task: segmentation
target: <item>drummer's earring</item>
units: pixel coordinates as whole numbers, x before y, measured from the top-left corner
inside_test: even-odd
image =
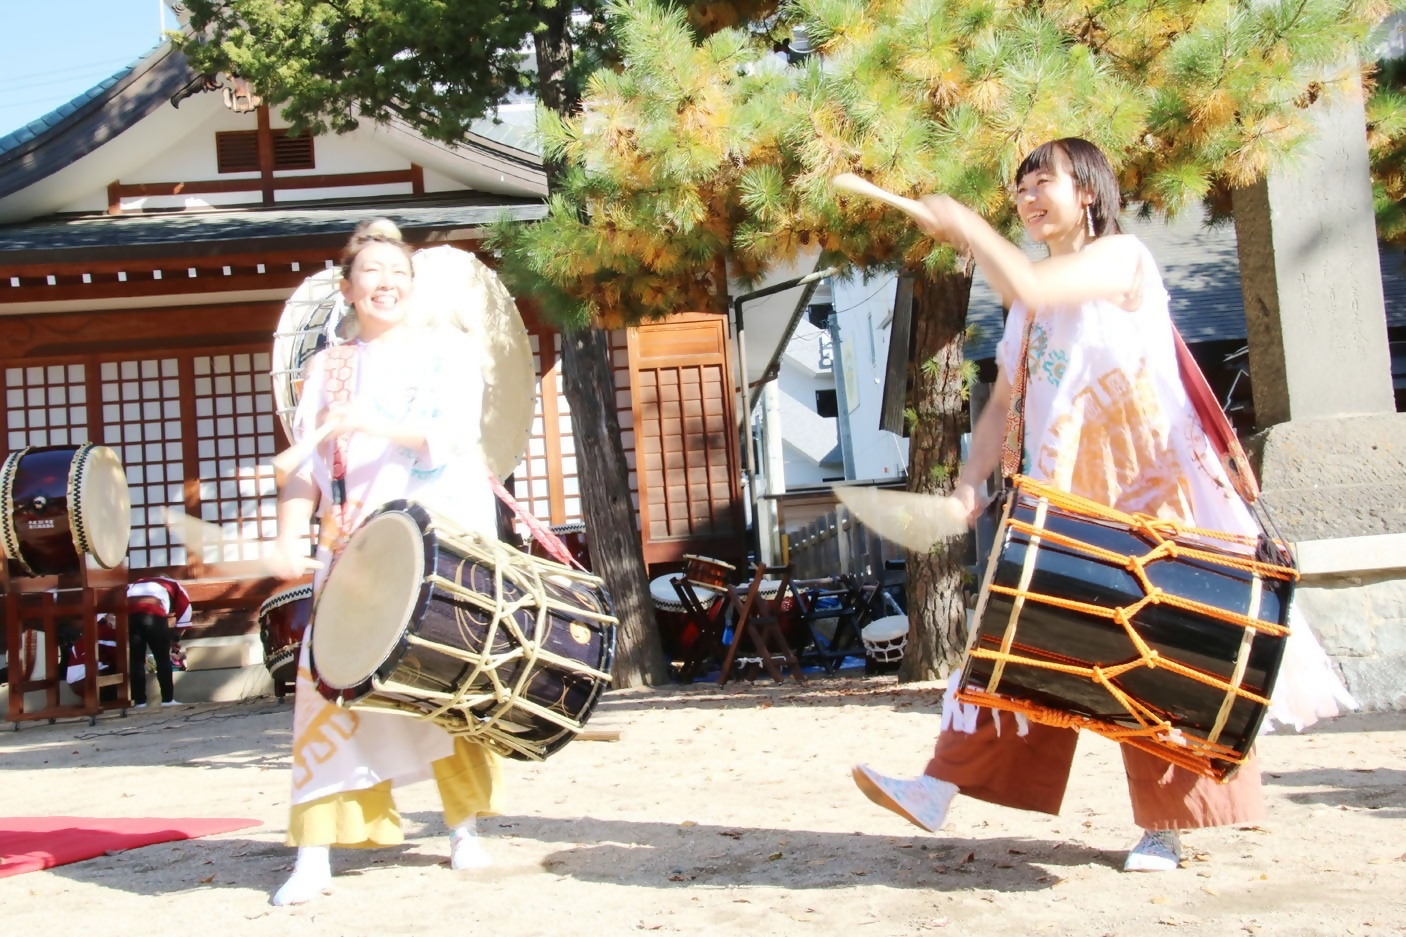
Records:
[[[1094,222],[1092,214],[1091,204],[1086,204],[1086,212],[1087,232],[1090,239],[1096,237]]]

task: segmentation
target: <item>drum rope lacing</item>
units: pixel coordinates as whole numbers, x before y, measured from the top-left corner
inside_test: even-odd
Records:
[[[533,744],[517,739],[511,731],[499,727],[515,709],[539,716],[569,731],[579,732],[584,726],[580,721],[527,699],[524,690],[536,673],[537,662],[550,662],[573,673],[609,680],[609,674],[547,650],[540,641],[526,635],[515,617],[520,610],[534,611],[534,633],[545,639],[553,625],[547,618],[555,611],[564,624],[574,618],[614,625],[616,618],[552,599],[541,569],[534,564],[527,572],[517,568],[510,580],[524,593],[512,603],[505,599],[504,574],[518,555],[495,541],[471,543],[438,526],[435,532],[441,541],[468,557],[479,556],[487,549],[494,551],[494,597],[489,601],[464,581],[466,567],[476,565],[472,559],[460,559],[452,580],[433,573],[425,578],[436,587],[474,605],[492,617],[480,640],[471,628],[467,610],[456,601],[455,618],[466,648],[479,644],[483,650],[476,652],[457,649],[407,634],[408,643],[436,648],[437,652],[473,664],[473,670],[452,693],[438,693],[420,688],[419,694],[439,700],[415,711],[421,718],[435,720],[452,713],[473,712],[461,728],[440,723],[451,734],[480,739],[539,759],[542,755]],[[511,650],[496,655],[492,653],[502,623],[517,643]],[[498,667],[519,657],[524,662],[510,686],[501,679]],[[599,578],[565,568],[552,568],[552,574],[599,585]],[[487,703],[496,704],[489,715],[471,710]],[[480,685],[481,678],[488,682],[487,688]]]
[[[958,690],[957,700],[1021,714],[1038,722],[1060,728],[1086,728],[1113,740],[1131,744],[1197,773],[1208,774],[1212,757],[1242,765],[1248,757],[1227,746],[1182,734],[1158,712],[1121,690],[1114,681],[1130,670],[1162,668],[1221,691],[1267,707],[1269,700],[1238,685],[1165,657],[1148,645],[1133,625],[1137,614],[1149,605],[1162,604],[1206,615],[1270,636],[1287,637],[1287,627],[1169,594],[1151,583],[1146,567],[1160,560],[1186,558],[1237,569],[1257,577],[1292,581],[1298,579],[1298,570],[1253,558],[1254,538],[1200,528],[1142,514],[1124,514],[1093,501],[1017,476],[1013,481],[1018,490],[1064,511],[1103,520],[1113,519],[1153,541],[1156,546],[1141,556],[1118,554],[1049,529],[1010,517],[1006,529],[1021,532],[1046,544],[1057,544],[1125,569],[1137,579],[1145,596],[1128,606],[1108,608],[1024,589],[991,585],[988,591],[1022,601],[1031,601],[1113,621],[1125,630],[1138,655],[1135,659],[1111,666],[1064,663],[973,646],[968,655],[995,662],[998,667],[1017,664],[1089,679],[1103,687],[1139,725],[1135,728],[977,690]],[[1177,541],[1186,537],[1203,537],[1237,544],[1252,550],[1250,558],[1208,552]],[[1149,738],[1179,736],[1185,752],[1146,742]]]

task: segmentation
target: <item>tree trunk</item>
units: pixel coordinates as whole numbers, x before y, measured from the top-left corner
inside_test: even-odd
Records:
[[[647,577],[633,503],[628,485],[628,471],[615,404],[616,389],[610,364],[608,334],[588,327],[563,336],[563,373],[577,444],[577,457],[593,567],[609,589],[620,624],[617,634],[617,651],[612,673],[615,687],[668,682],[667,669],[647,587]]]
[[[972,280],[969,272],[921,275],[913,287],[911,405],[918,417],[910,430],[909,491],[946,494],[952,490],[959,472],[961,435],[966,429],[963,383],[963,335]],[[963,658],[967,636],[966,619],[961,587],[964,574],[965,538],[940,543],[930,554],[909,553],[907,564],[907,594],[911,629],[899,677],[900,681],[943,679]]]
[[[615,403],[616,391],[607,333],[590,327],[562,335],[564,391],[570,407],[577,452],[580,485],[594,571],[604,579],[620,623],[612,675],[614,687],[661,684],[669,680],[650,596],[639,531],[628,482],[628,470]],[[539,97],[546,107],[569,115],[579,104],[567,78],[572,52],[567,29],[570,4],[538,5],[544,27],[533,35],[538,64]],[[563,167],[549,159],[544,163],[549,191],[555,191]]]

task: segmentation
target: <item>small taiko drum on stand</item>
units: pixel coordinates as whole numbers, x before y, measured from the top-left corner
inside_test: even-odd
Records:
[[[657,623],[663,649],[667,659],[673,661],[690,661],[696,657],[697,644],[701,636],[699,629],[690,618],[674,584],[674,580],[679,578],[679,574],[671,573],[651,579],[650,592],[655,606]],[[720,595],[694,589],[692,593],[710,616],[718,614],[725,599]],[[682,588],[689,589],[689,584],[683,583]]]
[[[958,700],[1021,713],[1044,724],[1086,728],[1218,781],[1228,778],[1246,759],[1269,705],[1288,635],[1288,611],[1297,574],[1283,546],[1267,539],[1189,528],[1153,518],[1125,514],[1018,476],[1013,487],[994,507],[1001,515],[975,615],[970,646],[957,693]]]
[[[261,642],[264,650],[264,661],[273,681],[276,695],[282,698],[284,689],[295,682],[297,664],[304,632],[311,617],[313,606],[313,586],[309,583],[275,592],[258,609]]]
[[[311,660],[319,691],[339,703],[433,720],[449,732],[477,741],[511,758],[542,761],[578,735],[609,682],[617,623],[601,579],[462,530],[412,501],[394,501],[379,508],[355,532],[329,572],[316,605],[311,630]]]
[[[99,566],[109,569],[119,566],[126,558],[130,536],[131,512],[128,487],[121,461],[112,449],[87,443],[80,445],[25,448],[10,454],[0,469],[0,483],[4,500],[0,529],[4,550],[16,575],[32,576],[57,575],[79,571],[85,555],[91,555]]]
[[[800,653],[810,641],[810,636],[789,584],[786,592],[775,611],[778,627],[793,651]],[[759,597],[769,602],[774,602],[777,598],[782,582],[776,579],[763,579],[758,588]]]
[[[866,673],[892,673],[898,669],[905,651],[909,632],[909,617],[905,614],[889,616],[874,620],[862,629],[861,639],[865,649],[866,663]]]
[[[571,556],[587,571],[592,570],[585,524],[582,520],[550,526],[550,531],[559,538]],[[529,551],[533,556],[549,560],[554,559],[543,544],[535,540],[530,545]]]
[[[723,561],[705,556],[686,554],[683,558],[685,562],[684,577],[696,586],[716,592],[725,592],[735,579],[736,567]]]

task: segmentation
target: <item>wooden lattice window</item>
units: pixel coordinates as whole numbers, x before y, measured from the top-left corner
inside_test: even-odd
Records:
[[[219,173],[258,172],[260,168],[258,153],[259,148],[258,131],[225,131],[215,133],[217,166]],[[309,170],[315,168],[314,137],[310,134],[292,136],[287,128],[271,130],[273,150],[273,170]]]
[[[55,364],[46,366],[12,367],[6,369],[6,420],[9,450],[16,451],[29,446],[70,445],[88,441],[86,370],[82,364]]]
[[[201,519],[220,526],[226,535],[217,543],[203,543],[202,562],[222,563],[257,560],[267,555],[277,534],[276,514],[277,488],[270,460],[278,448],[269,373],[271,360],[268,352],[198,356],[192,360],[195,416],[195,433]]]
[[[184,481],[179,366],[177,358],[167,358],[100,363],[99,369],[104,443],[115,451],[123,462],[129,489],[132,530],[127,561],[131,568],[182,566],[186,561],[185,547],[169,535],[165,520],[167,509],[184,510]]]

